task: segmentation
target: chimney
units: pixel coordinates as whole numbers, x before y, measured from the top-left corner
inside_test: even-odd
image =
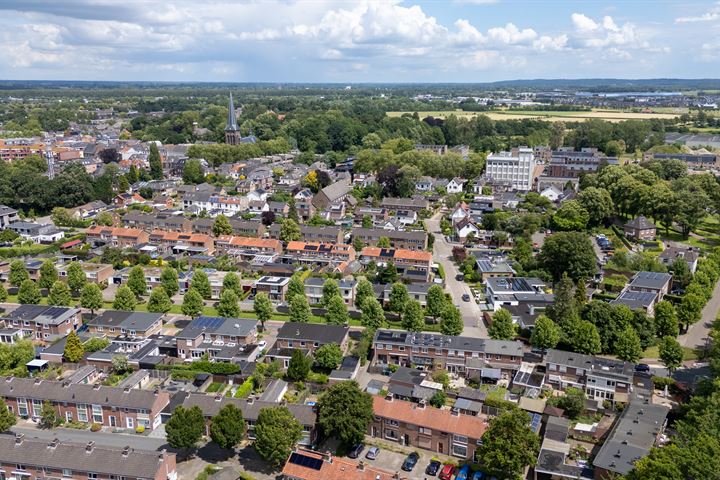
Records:
[[[124,387],[123,391],[125,392],[123,393],[129,393],[131,389],[129,386],[125,386],[127,387]]]
[[[392,402],[393,400],[393,394],[388,392],[386,396],[385,395],[385,400]]]
[[[158,460],[161,464],[164,461],[167,455],[167,450],[165,449],[163,449],[159,452],[158,456]]]
[[[421,409],[425,409],[426,405],[426,401],[423,399],[421,399],[418,403],[418,408]]]
[[[130,446],[125,446],[124,448],[123,446],[122,454],[123,458],[127,458],[129,455],[130,450]]]
[[[400,475],[399,471],[396,471],[392,478],[396,480],[399,480],[400,479]]]
[[[324,457],[326,457],[326,461],[329,463],[333,463],[333,456],[331,452],[330,451],[326,451]]]
[[[365,465],[363,460],[360,460],[358,464],[358,470],[363,471],[365,470]]]
[[[101,384],[97,384],[93,385],[93,390],[99,390],[101,388]]]
[[[55,438],[49,444],[48,442],[47,448],[53,450],[57,447],[60,443],[59,439]]]
[[[252,405],[253,404],[255,399],[253,394],[247,398],[246,402],[248,405]]]
[[[34,385],[38,385],[41,384],[42,380],[41,378],[37,377],[36,377],[34,381]]]
[[[296,336],[299,336],[300,334],[300,333],[299,329],[296,329]]]
[[[15,439],[15,445],[22,445],[24,438],[25,435],[23,434],[16,434]]]
[[[222,400],[223,396],[220,394],[216,395],[215,395],[214,399],[216,402],[220,402]]]
[[[88,454],[93,452],[95,443],[94,441],[89,441],[91,442],[88,442],[85,449]]]
[[[451,415],[454,416],[459,416],[459,410],[454,408],[452,409],[451,410]]]

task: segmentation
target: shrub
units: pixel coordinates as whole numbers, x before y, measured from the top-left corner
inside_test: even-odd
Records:
[[[664,389],[666,386],[669,387],[673,386],[675,384],[675,380],[674,379],[669,377],[665,377],[653,376],[652,379],[656,389]]]
[[[93,432],[97,432],[101,430],[102,428],[101,424],[97,423],[92,423],[90,427],[90,430]]]

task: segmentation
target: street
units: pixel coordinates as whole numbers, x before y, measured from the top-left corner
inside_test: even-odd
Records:
[[[678,338],[681,345],[691,348],[703,348],[710,344],[708,336],[709,331],[720,310],[720,282],[718,282],[715,287],[711,298],[705,306],[702,311],[700,320],[689,327],[688,332]]]
[[[441,265],[445,273],[445,288],[450,294],[455,305],[459,306],[465,327],[462,335],[487,338],[487,330],[484,324],[479,306],[472,298],[473,296],[468,285],[463,281],[457,281],[456,277],[460,272],[452,260],[452,251],[453,245],[447,242],[440,229],[440,219],[443,214],[438,212],[430,218],[425,221],[428,231],[436,237],[433,248],[433,261]],[[461,299],[464,294],[470,295],[472,301],[466,302]]]

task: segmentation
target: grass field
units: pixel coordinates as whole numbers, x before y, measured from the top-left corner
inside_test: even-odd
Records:
[[[594,109],[590,111],[550,111],[528,110],[500,110],[485,112],[465,112],[460,110],[452,111],[427,111],[417,112],[421,119],[430,116],[438,118],[444,118],[453,114],[459,117],[471,117],[480,114],[486,115],[493,120],[526,119],[539,119],[549,121],[584,121],[590,119],[601,119],[613,122],[634,119],[651,119],[655,118],[666,119],[672,119],[684,112],[680,111],[672,113],[666,110],[662,112],[644,113],[632,112],[617,110]],[[389,117],[398,117],[408,112],[386,112]]]

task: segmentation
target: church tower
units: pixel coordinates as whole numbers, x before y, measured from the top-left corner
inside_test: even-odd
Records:
[[[225,143],[232,145],[236,145],[239,143],[241,135],[240,134],[240,130],[238,126],[235,113],[235,109],[233,101],[232,93],[230,93],[229,102],[229,108],[226,127],[225,128]]]

